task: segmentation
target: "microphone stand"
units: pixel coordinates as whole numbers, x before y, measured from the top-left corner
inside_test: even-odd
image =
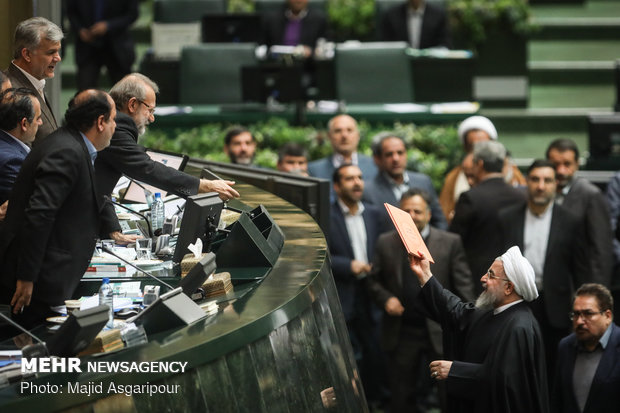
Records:
[[[115,253],[105,246],[102,246],[102,250],[110,254],[119,259],[124,263],[155,280],[166,287],[171,290],[176,290],[172,286],[155,276],[145,271],[124,258]],[[181,290],[181,287],[176,288]]]
[[[138,216],[146,221],[148,232],[149,237],[153,239],[153,233],[152,228],[150,222],[147,217],[143,214],[133,210],[122,204],[112,200],[109,196],[108,197],[107,195],[103,197],[108,201],[114,205],[118,206],[137,216]]]
[[[22,348],[22,357],[26,358],[49,357],[49,352],[47,348],[46,343],[39,338],[35,335],[30,332],[8,317],[0,311],[0,317],[6,321],[10,324],[23,332],[38,342],[37,344],[28,345]]]

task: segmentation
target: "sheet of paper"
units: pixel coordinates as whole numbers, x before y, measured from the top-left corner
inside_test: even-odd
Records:
[[[393,104],[384,104],[383,106],[384,110],[391,112],[398,113],[423,113],[429,111],[429,107],[425,105],[418,104],[412,103],[397,103]]]
[[[408,253],[421,257],[420,253],[424,254],[430,262],[435,263],[425,244],[423,239],[416,226],[410,214],[400,209],[386,203],[384,205],[388,212],[392,221],[396,228],[402,241],[405,246]]]

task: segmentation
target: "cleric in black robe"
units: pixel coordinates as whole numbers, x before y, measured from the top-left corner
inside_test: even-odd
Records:
[[[428,260],[410,256],[411,267],[422,286],[421,295],[424,308],[429,317],[441,323],[444,336],[444,354],[448,360],[437,360],[430,363],[431,378],[445,381],[448,394],[449,412],[529,413],[548,412],[548,396],[544,350],[540,329],[526,302],[537,298],[534,272],[530,264],[522,255],[518,247],[512,247],[503,255],[495,260],[481,280],[484,290],[475,303],[464,303],[456,296],[442,287],[431,274]]]

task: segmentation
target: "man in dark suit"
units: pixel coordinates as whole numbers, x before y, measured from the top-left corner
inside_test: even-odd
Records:
[[[377,169],[372,158],[357,152],[360,137],[357,123],[355,119],[348,115],[338,115],[329,120],[328,125],[328,135],[333,151],[332,155],[310,162],[308,168],[310,176],[331,180],[335,169],[339,166],[345,163],[350,163],[358,166],[361,170],[365,180],[370,180],[376,175]]]
[[[517,244],[523,251],[525,256],[534,268],[539,298],[531,303],[532,310],[540,325],[545,343],[546,359],[550,378],[554,368],[558,341],[568,333],[570,326],[566,315],[569,310],[572,293],[582,283],[589,280],[588,261],[584,253],[582,229],[581,224],[577,217],[561,206],[554,203],[556,188],[556,177],[553,164],[545,160],[536,160],[530,166],[526,175],[528,196],[527,204],[511,206],[501,210],[499,214],[499,222],[503,248]]]
[[[428,193],[430,198],[431,218],[431,225],[440,229],[447,229],[447,222],[438,201],[438,198],[429,176],[421,173],[407,171],[407,150],[404,141],[399,137],[390,132],[377,135],[373,140],[373,151],[374,161],[378,168],[378,172],[373,179],[368,178],[368,183],[364,192],[364,200],[378,206],[382,210],[384,219],[389,225],[389,217],[382,204],[386,202],[394,206],[398,206],[402,193],[411,188],[421,189]]]
[[[426,318],[415,306],[420,287],[410,268],[407,252],[396,230],[381,235],[377,242],[368,284],[371,297],[384,311],[382,325],[382,345],[388,356],[389,362],[387,369],[391,384],[392,403],[390,411],[394,413],[412,411],[412,406],[416,406],[416,396],[419,402],[421,398],[416,393],[421,364],[425,359],[438,360],[443,353],[441,326],[437,323]],[[431,218],[430,199],[427,193],[418,189],[410,189],[401,196],[400,208],[410,214],[435,261],[431,266],[431,270],[441,284],[466,301],[472,301],[474,297],[473,282],[459,235],[433,228],[429,224]]]
[[[287,0],[282,9],[272,13],[268,13],[264,16],[263,23],[263,37],[262,42],[268,46],[277,45],[282,45],[295,46],[302,45],[304,48],[304,53],[306,57],[311,55],[318,39],[326,37],[327,25],[327,19],[324,13],[319,10],[308,8],[308,0]]]
[[[353,349],[360,371],[367,397],[371,400],[380,398],[377,393],[381,383],[381,356],[376,335],[376,326],[373,318],[371,305],[365,286],[371,267],[370,263],[377,238],[381,232],[380,227],[379,212],[374,206],[361,202],[364,185],[360,168],[350,164],[344,164],[336,169],[333,176],[334,188],[337,198],[331,205],[330,216],[330,230],[328,236],[328,245],[331,256],[331,267]]]
[[[382,41],[407,41],[414,48],[419,49],[423,49],[435,47],[451,47],[447,13],[444,9],[434,4],[427,3],[423,0],[410,0],[400,5],[394,7],[386,11],[381,21],[381,26],[380,33]]]
[[[130,73],[132,65],[135,59],[134,43],[129,29],[138,17],[138,0],[67,0],[67,15],[71,24],[71,28],[75,36],[75,60],[78,71],[77,78],[78,89],[82,90],[92,87],[97,87],[101,67],[105,65],[112,82],[117,82],[124,76]]]
[[[329,120],[328,125],[328,135],[333,151],[332,155],[313,161],[308,164],[308,172],[310,176],[331,180],[335,169],[341,165],[346,163],[350,163],[356,165],[361,169],[363,178],[366,181],[373,179],[377,173],[377,169],[372,158],[357,152],[360,136],[358,126],[356,120],[350,116],[344,115],[338,115]],[[330,196],[330,201],[335,200],[335,195],[332,189]]]
[[[570,139],[557,139],[548,146],[546,156],[555,166],[558,183],[556,201],[579,217],[584,226],[586,246],[591,274],[603,285],[609,286],[613,267],[613,235],[610,223],[609,207],[602,192],[596,186],[584,179],[575,176],[579,167],[579,151],[577,145]]]
[[[30,89],[35,92],[39,101],[42,113],[42,124],[39,128],[36,135],[37,142],[59,128],[48,99],[44,93],[45,80],[54,77],[56,65],[61,61],[60,50],[63,37],[62,31],[57,25],[42,17],[34,17],[21,22],[17,25],[14,36],[14,59],[5,73],[9,78],[13,87],[18,88],[22,87]],[[33,42],[33,39],[38,39],[38,42]]]
[[[608,413],[617,412],[620,405],[620,329],[613,321],[613,300],[608,289],[599,284],[584,284],[576,291],[571,316],[574,332],[559,343],[557,366],[551,400],[551,411],[555,413]]]
[[[455,208],[455,213],[449,229],[461,236],[473,277],[477,277],[486,272],[490,263],[503,251],[501,243],[501,235],[498,229],[498,213],[501,208],[512,205],[525,203],[525,194],[506,183],[502,174],[506,152],[502,144],[496,141],[484,141],[474,144],[474,175],[478,184],[468,191],[461,194]],[[477,295],[481,292],[481,287],[475,283]]]
[[[137,143],[139,136],[145,133],[147,126],[154,121],[154,113],[156,102],[157,85],[147,77],[138,73],[133,73],[125,77],[112,87],[110,94],[117,108],[116,127],[110,145],[99,154],[95,163],[97,189],[100,196],[109,196],[122,174],[182,197],[204,192],[218,192],[221,198],[227,200],[240,195],[230,186],[235,182],[229,181],[200,179],[152,160],[146,153],[146,149]],[[109,233],[111,238],[121,243],[132,241],[132,237],[123,236],[113,207],[109,203],[103,214],[104,233]]]
[[[0,262],[3,271],[0,277],[0,303],[11,305],[14,319],[28,329],[44,321],[46,317],[54,314],[52,307],[60,306],[71,297],[86,269],[94,250],[95,242],[99,235],[101,202],[95,191],[93,162],[97,152],[108,146],[116,125],[114,119],[116,112],[112,98],[103,91],[87,90],[73,98],[65,115],[67,125],[45,139],[33,149],[24,162],[10,198],[6,220],[0,240]]]
[[[8,199],[22,164],[30,150],[30,146],[34,140],[37,131],[42,122],[40,105],[36,95],[29,89],[21,88],[19,89],[8,89],[0,95],[0,205],[4,204]]]

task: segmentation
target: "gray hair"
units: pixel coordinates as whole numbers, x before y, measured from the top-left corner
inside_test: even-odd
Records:
[[[333,123],[337,118],[342,117],[347,117],[353,120],[355,126],[359,131],[359,126],[357,120],[351,116],[345,113],[341,113],[339,114],[334,116],[328,120],[327,127],[328,132],[330,132],[332,128],[333,124]]]
[[[383,148],[382,147],[383,142],[388,139],[393,138],[401,140],[406,149],[406,144],[403,138],[394,132],[388,131],[384,131],[386,132],[381,132],[375,135],[372,139],[371,148],[374,156],[381,157]]]
[[[496,141],[481,141],[483,142],[478,142],[474,145],[473,154],[474,162],[481,160],[483,163],[484,170],[488,172],[502,172],[506,155],[506,149],[502,144]]]
[[[147,87],[151,88],[157,95],[159,92],[159,88],[156,83],[146,76],[139,73],[132,73],[125,76],[112,87],[110,91],[110,94],[115,103],[117,109],[124,109],[132,97],[142,101],[146,100]]]
[[[53,42],[60,42],[64,36],[62,30],[54,23],[42,17],[34,17],[23,21],[18,24],[15,30],[14,37],[14,58],[19,59],[24,48],[31,51],[37,48],[43,38]]]

